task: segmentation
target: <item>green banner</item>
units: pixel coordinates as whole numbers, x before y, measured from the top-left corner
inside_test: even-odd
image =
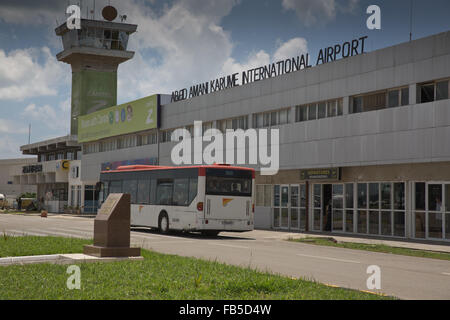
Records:
[[[117,105],[117,72],[112,72],[88,70],[81,70],[72,73],[72,113],[71,134],[77,134],[78,117],[85,115],[110,107]]]
[[[112,107],[83,116],[80,116],[78,120],[78,143],[93,141],[104,138],[146,130],[157,128],[158,122],[158,95],[154,95],[120,105]]]

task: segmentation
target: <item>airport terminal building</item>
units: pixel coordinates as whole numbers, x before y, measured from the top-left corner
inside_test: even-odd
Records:
[[[173,148],[178,142],[171,141],[171,134],[176,129],[185,128],[192,133],[194,121],[202,121],[203,132],[214,127],[224,132],[228,129],[279,129],[280,163],[278,174],[270,176],[256,174],[255,227],[276,230],[329,232],[411,239],[450,241],[450,31],[376,51],[360,54],[297,71],[174,102],[169,95],[151,95],[154,119],[152,128],[135,127],[126,131],[102,131],[102,135],[83,133],[84,129],[99,122],[88,115],[80,118],[78,124],[78,142],[82,147],[78,185],[94,186],[102,170],[114,169],[123,164],[149,164],[172,165],[171,154]],[[109,123],[124,121],[129,115],[128,105],[137,114],[136,101],[131,103],[98,111],[97,118]],[[68,203],[72,200],[70,193],[72,186],[69,180],[68,191]],[[249,150],[235,150],[247,154]]]

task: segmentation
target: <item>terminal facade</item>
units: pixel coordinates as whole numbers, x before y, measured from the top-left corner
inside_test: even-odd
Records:
[[[283,75],[172,103],[170,95],[159,95],[157,109],[158,125],[147,130],[111,131],[110,135],[80,139],[80,120],[90,115],[81,115],[78,124],[78,142],[82,148],[82,156],[79,162],[79,180],[68,186],[68,202],[74,201],[70,189],[87,185],[91,190],[98,181],[101,170],[113,169],[122,164],[149,164],[172,165],[171,151],[178,142],[171,141],[171,134],[175,129],[185,128],[192,132],[194,121],[203,121],[203,132],[214,127],[224,132],[228,129],[279,129],[280,141],[280,167],[277,175],[267,176],[256,174],[255,227],[276,230],[329,232],[408,239],[420,239],[450,241],[450,86],[450,31],[395,46],[354,56]]]

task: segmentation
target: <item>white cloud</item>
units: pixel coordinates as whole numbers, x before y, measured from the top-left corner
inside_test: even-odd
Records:
[[[307,27],[316,24],[323,24],[335,19],[338,12],[352,12],[356,7],[359,1],[360,0],[344,0],[340,1],[336,0],[282,0],[282,7],[286,10],[294,10],[299,18]]]
[[[278,61],[289,58],[299,56],[302,54],[306,54],[308,50],[307,47],[307,43],[306,39],[302,38],[294,38],[282,44],[281,44],[274,54],[273,59],[274,61]]]
[[[47,104],[43,106],[37,106],[33,103],[27,106],[22,113],[23,117],[28,119],[37,121],[39,122],[49,129],[58,131],[62,134],[67,134],[69,130],[70,122],[70,99],[68,99],[59,103],[58,107],[52,107]]]
[[[70,80],[70,72],[65,68],[64,64],[57,61],[50,51],[49,47],[43,47],[39,49],[36,48],[17,50],[7,53],[0,49],[0,100],[13,100],[22,101],[27,98],[42,96],[55,96],[57,93],[57,87],[62,84],[67,84]],[[39,64],[39,60],[43,60],[43,64]]]
[[[223,17],[227,16],[240,1],[236,0],[177,0],[171,5],[165,5],[158,13],[141,0],[111,2],[118,10],[119,14],[126,14],[128,23],[138,24],[138,31],[130,37],[128,49],[136,52],[135,58],[119,67],[118,86],[119,102],[125,101],[157,93],[166,93],[217,77],[267,64],[280,57],[295,56],[303,51],[306,42],[299,37],[279,46],[273,56],[263,50],[254,52],[244,61],[236,61],[232,56],[233,42],[229,33],[222,28],[220,24]],[[22,99],[42,95],[56,95],[56,79],[64,75],[70,84],[70,72],[52,56],[45,55],[47,63],[44,67],[36,63],[36,51],[23,51],[7,55],[0,51],[0,66],[2,61],[8,61],[13,68],[3,75],[0,69],[0,99]],[[33,7],[54,15],[55,11],[51,4],[56,0],[46,0],[42,7],[29,0],[28,9],[23,14],[31,15]],[[109,2],[104,0],[96,0],[97,17],[99,17],[101,8]],[[20,10],[21,6],[13,7],[14,0],[8,0],[5,5],[15,12]],[[28,76],[29,70],[33,70],[33,77]],[[38,78],[40,74],[40,82],[30,78]],[[28,19],[20,19],[24,24]]]
[[[48,24],[55,24],[55,18],[59,16],[64,16],[65,12],[65,6],[67,5],[67,1],[55,0],[19,0],[21,1],[13,0],[2,0],[0,4],[0,19],[8,23],[29,25]]]
[[[245,61],[237,61],[232,57],[233,43],[230,34],[220,26],[221,19],[229,14],[238,1],[230,0],[226,1],[218,0],[205,2],[198,0],[176,1],[173,6],[165,8],[159,16],[149,8],[139,3],[125,2],[120,4],[119,12],[127,12],[127,20],[138,25],[138,32],[130,37],[129,49],[136,51],[135,57],[121,67],[119,75],[119,98],[124,101],[156,93],[170,93],[175,90],[225,75],[243,71],[267,64],[281,57],[294,57],[307,51],[307,43],[305,39],[295,38],[279,46],[272,56],[264,50],[256,51],[250,54]],[[159,54],[159,58],[147,59],[146,49]]]
[[[18,123],[12,120],[0,118],[0,134],[1,132],[2,136],[0,139],[0,141],[3,140],[3,134],[21,134],[26,133],[28,132],[28,128],[23,124]]]
[[[8,159],[21,157],[22,155],[20,151],[20,145],[22,145],[26,143],[25,138],[26,140],[25,134],[23,137],[24,143],[20,143],[17,139],[12,137],[8,135],[4,135],[2,134],[0,141],[0,159]]]
[[[271,61],[270,55],[263,50],[261,50],[255,53],[251,53],[248,57],[246,62],[240,63],[231,57],[228,58],[223,65],[221,74],[226,75],[243,72],[244,71],[269,64]]]
[[[272,56],[264,50],[252,53],[247,57],[246,61],[241,63],[237,61],[231,57],[228,58],[223,65],[221,74],[226,75],[238,73],[262,66],[267,65],[271,63],[290,58],[299,56],[307,52],[307,43],[306,39],[302,38],[293,38],[284,43],[280,43],[277,49]]]
[[[223,64],[231,55],[233,47],[230,35],[220,26],[221,19],[229,13],[237,1],[231,0],[219,0],[209,1],[190,0],[186,1],[176,1],[171,7],[167,7],[161,12],[157,14],[143,3],[134,1],[120,2],[118,12],[126,12],[128,17],[127,22],[138,24],[138,32],[130,36],[129,50],[137,51],[135,57],[120,68],[119,81],[119,98],[124,99],[130,99],[140,97],[154,93],[168,93],[196,82],[205,81],[215,77],[221,72]],[[153,59],[146,58],[150,49]]]

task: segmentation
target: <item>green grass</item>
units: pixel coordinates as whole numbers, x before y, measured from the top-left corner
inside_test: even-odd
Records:
[[[81,290],[70,290],[65,286],[69,276],[66,272],[68,265],[43,264],[6,266],[0,268],[0,299],[183,299],[245,299],[365,299],[388,299],[381,296],[358,291],[331,287],[311,281],[290,278],[257,271],[247,268],[231,266],[216,262],[163,254],[142,250],[144,261],[127,261],[107,263],[93,263],[79,264],[81,271]],[[92,242],[87,240],[52,237],[1,237],[0,242],[0,256],[31,254],[47,254],[63,252],[81,252],[83,245]]]
[[[92,240],[87,240],[74,238],[52,237],[27,236],[23,237],[9,236],[2,232],[0,235],[0,258],[5,257],[20,256],[39,255],[65,253],[75,253],[83,251],[83,245],[92,243]]]
[[[336,247],[359,250],[387,253],[409,256],[428,258],[444,260],[450,260],[450,253],[437,252],[433,251],[420,250],[405,248],[395,247],[379,244],[367,244],[347,242],[335,242],[332,238],[314,237],[306,237],[308,238],[296,239],[287,239],[290,241],[310,244],[324,246],[329,246]]]

